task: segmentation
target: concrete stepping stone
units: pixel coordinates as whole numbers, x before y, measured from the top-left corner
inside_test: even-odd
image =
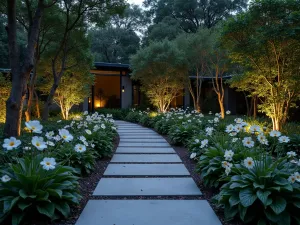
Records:
[[[206,200],[90,200],[87,204],[81,215],[75,225],[223,225],[220,221]]]
[[[145,162],[152,163],[160,163],[164,162],[169,163],[180,163],[182,162],[178,155],[176,154],[114,154],[114,155],[111,161],[113,163],[127,162],[130,163],[147,163]]]
[[[133,134],[119,134],[119,135],[121,139],[124,138],[160,138],[162,137],[158,134],[152,133],[154,134],[145,134],[135,133]]]
[[[159,136],[156,136],[152,135],[154,136],[150,136],[136,135],[137,136],[133,135],[131,136],[120,136],[122,141],[124,140],[124,141],[129,139],[132,140],[145,139],[149,139],[154,140],[152,139],[157,140],[162,140],[160,139],[166,140],[164,139],[163,138]]]
[[[156,134],[156,132],[149,130],[133,130],[129,129],[131,130],[120,130],[122,131],[118,130],[117,132],[121,134],[127,133],[136,134]]]
[[[182,176],[190,176],[189,172],[183,164],[110,164],[107,168],[104,174],[104,175],[111,176],[177,176],[175,175]]]
[[[176,195],[183,196],[188,196],[203,195],[192,178],[102,178],[99,182],[93,194],[95,196],[172,196]]]
[[[169,143],[165,142],[167,143],[142,143],[144,142],[136,143],[128,143],[120,142],[119,145],[121,147],[170,147]]]
[[[119,147],[116,149],[116,153],[175,153],[174,149],[170,147],[169,148],[165,147],[160,148],[158,147],[153,148],[139,147]]]
[[[140,142],[145,143],[168,143],[165,139],[161,138],[153,139],[141,138],[139,139],[121,138],[120,143],[142,143]]]

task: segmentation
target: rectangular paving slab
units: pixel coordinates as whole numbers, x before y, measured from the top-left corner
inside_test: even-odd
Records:
[[[81,215],[75,225],[222,225],[220,221],[206,200],[90,200],[87,204]]]
[[[125,138],[121,138],[120,141],[120,143],[142,143],[140,142],[145,143],[167,143],[167,141],[163,138],[149,139],[145,138],[135,139]]]
[[[151,148],[145,147],[118,147],[116,151],[116,153],[175,153],[174,149],[170,147],[169,148],[165,147],[154,147],[156,148],[150,147]]]
[[[135,133],[133,134],[119,134],[119,135],[121,139],[124,138],[161,138],[161,136],[157,134],[153,133],[154,134],[139,134]]]
[[[107,168],[104,174],[104,175],[111,176],[174,176],[178,175],[180,176],[187,175],[185,176],[191,175],[183,164],[110,164]]]
[[[151,131],[147,130],[133,130],[129,129],[131,130],[118,130],[117,132],[121,134],[129,134],[127,133],[134,134],[156,134],[156,132],[149,130]]]
[[[173,196],[178,195],[180,196],[203,195],[192,178],[102,178],[99,182],[93,194],[95,196]]]
[[[112,162],[116,163],[117,162],[123,162],[140,163],[144,163],[148,162],[152,163],[165,162],[176,162],[174,163],[182,162],[178,155],[176,154],[114,154],[114,155],[111,161]]]
[[[142,143],[144,142],[136,143],[124,143],[120,142],[119,145],[121,147],[168,147],[170,146],[169,143],[165,142],[167,143]]]

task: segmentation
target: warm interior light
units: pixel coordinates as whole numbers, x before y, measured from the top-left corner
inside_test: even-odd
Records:
[[[125,87],[123,85],[122,87],[122,91],[124,94],[125,90]]]

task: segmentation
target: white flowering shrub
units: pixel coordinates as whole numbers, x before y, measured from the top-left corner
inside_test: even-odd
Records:
[[[280,158],[276,160],[266,154],[262,154],[261,157],[255,160],[249,156],[239,164],[235,164],[232,169],[235,175],[231,176],[229,182],[222,186],[219,195],[215,198],[224,209],[226,219],[232,219],[237,215],[244,223],[257,224],[295,224],[299,224],[300,220],[299,210],[300,206],[299,202],[300,198],[300,180],[299,167],[294,163],[290,161],[291,156]]]
[[[116,134],[116,128],[110,114],[106,116],[96,113],[89,115],[85,112],[82,116],[77,116],[71,121],[57,121],[43,125],[38,121],[30,121],[25,123],[26,132],[19,139],[12,137],[4,139],[2,144],[3,150],[0,155],[1,166],[0,199],[0,222],[4,220],[4,224],[19,224],[24,219],[34,215],[41,214],[48,217],[52,220],[62,217],[67,217],[70,211],[70,204],[77,204],[80,199],[80,195],[78,191],[78,174],[84,175],[90,173],[93,169],[97,158],[105,156],[111,155],[113,147],[113,139]]]
[[[68,217],[70,210],[70,205],[74,204],[78,204],[81,197],[78,191],[78,186],[77,177],[73,175],[75,170],[73,168],[64,166],[57,164],[54,158],[49,158],[38,155],[39,156],[31,157],[19,158],[16,164],[12,164],[4,170],[1,171],[2,175],[0,186],[0,221],[4,224],[20,224],[27,216],[41,214],[52,220],[62,217]]]

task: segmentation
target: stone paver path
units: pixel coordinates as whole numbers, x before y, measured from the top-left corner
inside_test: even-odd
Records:
[[[149,199],[143,200],[123,199],[125,197],[139,198],[143,196],[148,197],[163,197],[190,196],[202,196],[201,192],[185,167],[181,160],[173,149],[164,138],[152,130],[138,125],[122,121],[116,121],[120,138],[120,142],[115,154],[105,172],[103,177],[99,182],[93,194],[96,197],[105,197],[105,200],[89,200],[85,208],[77,221],[76,225],[221,225],[221,223],[206,200],[159,200]],[[115,200],[118,197],[124,200]]]

